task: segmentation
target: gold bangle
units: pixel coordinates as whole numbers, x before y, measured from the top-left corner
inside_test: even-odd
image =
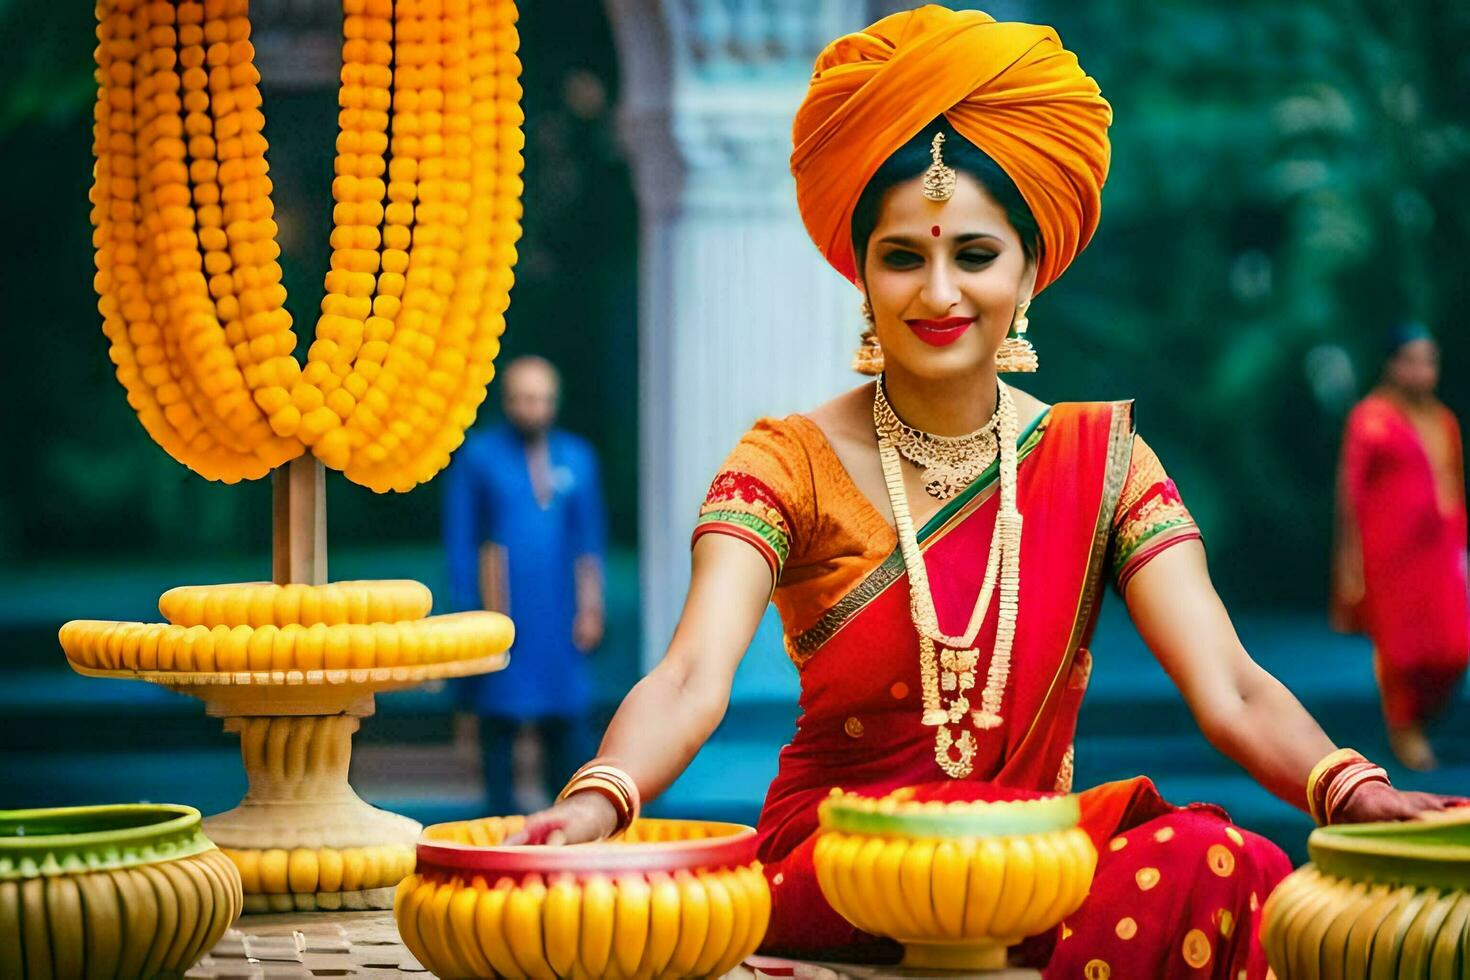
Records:
[[[615,829],[609,836],[619,836],[639,817],[641,799],[637,787],[631,776],[622,769],[596,760],[581,767],[558,795],[558,801],[564,800],[577,792],[585,790],[597,793],[607,799],[614,807],[617,818]]]
[[[626,814],[631,813],[632,801],[625,788],[616,782],[593,775],[584,775],[577,780],[574,791],[592,790],[600,792],[607,796],[614,801],[620,815],[620,820],[626,820]]]
[[[598,764],[585,768],[583,778],[605,782],[621,796],[627,816],[624,828],[639,817],[641,798],[635,782],[627,772],[619,768],[604,764]]]
[[[624,832],[631,823],[631,810],[628,799],[620,787],[600,780],[578,779],[568,784],[559,796],[558,801],[564,800],[582,792],[589,792],[604,798],[613,806],[615,813],[615,827],[605,836],[614,838]]]

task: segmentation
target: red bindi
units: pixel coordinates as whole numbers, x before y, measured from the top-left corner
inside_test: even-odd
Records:
[[[935,225],[931,227],[930,233],[932,237],[938,238],[941,234],[941,229],[939,225]]]

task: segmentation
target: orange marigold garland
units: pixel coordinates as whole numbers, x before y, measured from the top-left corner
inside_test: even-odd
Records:
[[[345,0],[331,261],[315,337],[302,368],[283,289],[247,0],[105,0],[98,4],[96,178],[92,194],[100,306],[120,382],[149,434],[174,457],[211,480],[255,479],[308,448],[325,464],[378,491],[408,489],[444,468],[484,397],[504,325],[519,229],[522,157],[515,4],[505,0]]]
[[[416,197],[413,248],[394,337],[386,356],[385,369],[348,426],[374,437],[346,472],[353,480],[380,489],[430,477],[447,463],[484,396],[503,329],[519,227],[523,136],[512,4],[446,1],[442,17],[426,17],[421,47],[417,33],[400,67],[418,101],[395,106],[394,163],[409,161],[388,186],[390,200],[398,192],[406,203],[410,180]],[[433,14],[437,4],[430,0],[414,5]],[[387,415],[376,414],[381,405],[392,405]],[[409,391],[388,402],[388,394]],[[385,267],[393,252],[384,250]],[[410,123],[398,126],[402,114]]]
[[[180,376],[181,359],[169,326],[169,294],[176,288],[171,275],[160,274],[153,259],[160,248],[166,251],[189,233],[176,210],[162,215],[160,205],[177,205],[177,187],[155,194],[155,185],[178,175],[165,158],[180,142],[175,127],[158,121],[160,102],[167,110],[177,96],[167,88],[175,61],[173,50],[155,60],[154,48],[172,40],[171,11],[127,3],[99,10],[97,61],[98,100],[95,113],[94,148],[97,160],[92,194],[99,308],[119,380],[146,430],[170,454],[210,477],[230,481],[266,473],[269,463],[222,441],[225,435],[212,412],[205,417],[191,397],[192,379]]]

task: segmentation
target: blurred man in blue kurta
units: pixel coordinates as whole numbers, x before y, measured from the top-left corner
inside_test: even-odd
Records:
[[[505,423],[470,434],[448,471],[444,528],[453,605],[456,610],[486,608],[507,613],[515,622],[516,636],[507,669],[464,681],[468,707],[480,716],[480,738],[490,815],[523,811],[514,796],[514,747],[518,734],[531,727],[539,736],[543,751],[542,780],[552,795],[596,749],[588,719],[592,683],[585,655],[601,642],[604,621],[603,570],[605,527],[597,460],[588,442],[554,427],[561,385],[555,367],[540,357],[521,357],[506,366],[500,376]]]

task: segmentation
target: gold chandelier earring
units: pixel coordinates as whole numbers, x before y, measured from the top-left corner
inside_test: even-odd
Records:
[[[853,356],[852,367],[858,373],[869,376],[876,376],[882,374],[884,367],[884,355],[876,337],[874,316],[869,301],[865,298],[860,309],[867,326],[861,336],[860,346]]]
[[[997,370],[1004,373],[1033,373],[1038,370],[1039,364],[1037,353],[1025,336],[1029,326],[1027,314],[1031,301],[1028,299],[1019,305],[1009,334],[999,347],[996,357]]]

